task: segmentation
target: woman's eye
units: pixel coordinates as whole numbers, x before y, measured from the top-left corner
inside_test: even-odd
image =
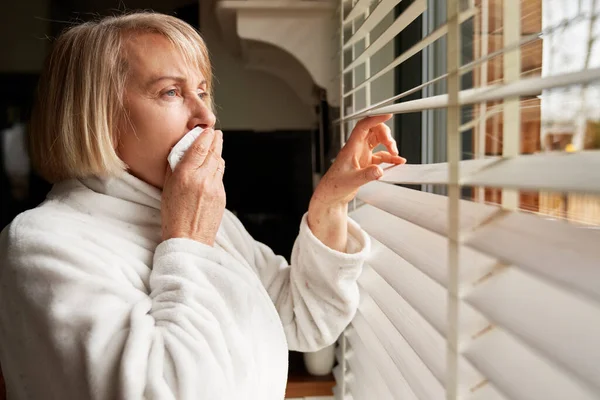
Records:
[[[177,93],[176,89],[172,89],[170,90],[166,92],[165,91],[165,95],[169,97],[173,97],[177,95]]]
[[[199,94],[198,92],[198,97],[199,95],[200,99],[204,100],[208,97],[208,93],[204,92],[200,92]]]

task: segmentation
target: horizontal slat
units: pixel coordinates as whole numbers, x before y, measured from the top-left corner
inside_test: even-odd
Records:
[[[344,380],[344,375],[342,371],[342,366],[338,364],[338,365],[333,368],[333,379],[335,379],[336,384],[337,382],[336,387],[338,387]]]
[[[427,6],[426,4],[426,0],[415,0],[380,36],[343,70],[344,74],[361,64],[395,38],[395,36],[399,33],[424,12]]]
[[[352,119],[361,119],[366,117],[387,114],[402,114],[420,112],[424,110],[446,108],[448,107],[448,97],[446,93],[442,95],[432,96],[419,99],[406,101],[395,104],[377,108],[366,112],[362,114],[355,115]],[[459,93],[459,101],[463,106],[462,101],[466,95],[470,95],[478,89],[469,89]]]
[[[466,397],[466,399],[471,400],[510,400],[501,393],[501,392],[488,382],[481,387],[476,389],[470,396]]]
[[[380,242],[443,286],[447,288],[447,276],[448,268],[447,253],[448,243],[445,237],[418,226],[413,223],[401,219],[369,205],[364,205],[351,214],[352,218],[359,223],[364,230]],[[465,247],[460,250],[460,282],[474,282],[482,278],[493,270],[496,265],[496,260]]]
[[[427,87],[435,83],[443,80],[446,76],[445,75],[433,79],[420,85],[407,90],[399,94],[392,97],[371,105],[360,110],[354,112],[346,116],[344,120],[352,120],[355,116],[364,114],[367,111],[375,109],[387,104],[391,103],[408,96],[414,93],[418,92]],[[338,118],[333,123],[337,124],[342,120]]]
[[[371,365],[363,360],[355,358],[348,358],[347,361],[348,368],[354,373],[356,386],[355,390],[359,390],[361,394],[360,397],[367,399],[371,396],[376,396],[376,398],[392,398],[383,379],[376,373],[372,373],[377,371],[371,363]],[[356,341],[353,345],[357,345]]]
[[[344,396],[342,395],[341,390],[341,386],[335,386],[333,389],[334,399],[337,400],[354,400],[354,399],[351,394],[348,394],[348,393]]]
[[[355,373],[346,364],[346,372],[343,376],[341,365],[337,365],[333,370],[334,378],[337,384],[334,388],[334,393],[337,392],[341,396],[341,382],[343,381],[346,388],[345,399],[366,400],[370,400],[370,396],[366,393],[365,394],[362,386],[361,386],[359,381],[361,377],[357,377]]]
[[[460,67],[459,73],[464,74],[471,71],[480,64],[491,60],[506,52],[519,48],[535,41],[544,36],[559,32],[570,26],[583,20],[583,15],[573,18],[568,18],[555,25],[548,28],[540,32],[524,36],[517,42],[501,49],[489,53],[485,56],[472,61]],[[447,34],[448,25],[444,24],[395,59],[380,71],[343,94],[345,98],[361,89],[369,83],[379,78],[388,72],[442,37]],[[459,14],[459,23],[462,23],[476,14],[477,8],[471,8]],[[350,114],[343,119],[344,121],[361,118],[365,116],[365,112],[374,109],[370,106],[367,110],[363,110]],[[448,74],[443,74],[432,80],[421,85],[427,86],[438,81],[446,78]],[[394,100],[388,99],[379,103],[388,104]],[[600,14],[595,14],[593,18],[597,18]],[[338,119],[336,123],[341,122]]]
[[[464,352],[468,359],[502,392],[509,398],[513,400],[530,400],[534,399],[555,400],[597,400],[598,396],[589,388],[577,381],[563,370],[559,369],[547,360],[538,356],[516,339],[499,328],[496,328],[474,340],[473,344]]]
[[[466,201],[461,201],[459,221],[466,237],[464,243],[473,249],[493,257],[507,265],[514,265],[565,286],[578,293],[585,294],[600,302],[600,270],[598,266],[600,258],[600,231],[562,222],[549,220],[532,214],[503,212],[499,207]],[[362,187],[359,193],[359,199],[373,205],[360,207],[351,215],[368,228],[377,239],[445,286],[445,276],[422,255],[402,243],[405,239],[418,248],[427,243],[430,252],[442,252],[439,258],[445,257],[445,251],[436,239],[410,227],[409,221],[441,235],[447,235],[447,218],[441,217],[447,215],[447,197],[423,192],[413,193],[397,186],[375,182]],[[465,259],[465,251],[461,251],[461,281],[470,277],[470,282],[477,282],[476,273],[485,265],[489,266],[481,272],[490,272],[489,263],[483,263],[473,271],[471,254]],[[404,236],[403,228],[419,234],[415,242]],[[437,261],[446,268],[446,259]],[[417,200],[404,202],[404,198]],[[399,218],[390,218],[391,213]],[[362,194],[369,189],[368,196]],[[414,257],[414,262],[406,256]],[[394,236],[388,234],[395,231]]]
[[[375,239],[371,238],[372,245],[371,252],[367,261],[370,268],[377,274],[398,293],[438,331],[444,338],[447,334],[447,316],[446,312],[447,298],[447,292],[441,285],[416,268]],[[466,338],[484,329],[489,325],[488,321],[475,311],[469,305],[465,304],[460,313],[459,337]]]
[[[345,50],[351,47],[355,43],[366,37],[367,34],[389,14],[400,1],[396,0],[382,0],[370,14],[364,22],[348,40],[344,45],[343,48]],[[373,0],[359,0],[355,9],[358,7],[361,1],[365,3],[369,3]],[[355,15],[358,16],[359,12]]]
[[[408,400],[417,399],[417,398],[408,385],[408,384],[394,363],[391,357],[380,342],[369,342],[369,357],[364,361],[367,363],[371,360],[373,360],[378,372],[388,384],[391,391]],[[347,331],[348,342],[353,343],[357,340],[361,340],[355,329],[351,327]]]
[[[550,76],[525,78],[506,84],[501,84],[465,90],[459,92],[459,105],[467,105],[500,100],[513,97],[540,95],[544,90],[569,86],[590,84],[600,79],[600,67],[581,71]],[[352,119],[359,119],[365,117],[392,113],[397,114],[417,112],[429,109],[448,108],[448,96],[444,94],[415,100],[407,101],[371,110],[353,117]]]
[[[384,174],[380,181],[398,184],[448,184],[448,163],[434,163],[432,164],[406,164],[385,169]],[[491,158],[467,160],[461,161],[459,169],[461,177],[468,177],[502,160],[496,156]]]
[[[531,189],[560,192],[571,192],[600,193],[600,151],[584,151],[586,152],[570,153],[554,152],[531,155],[524,155],[512,158],[507,158],[462,179],[463,183],[467,185],[524,189]]]
[[[566,367],[596,387],[600,394],[600,306],[580,297],[564,291],[514,268],[510,267],[475,287],[474,291],[467,296],[467,300],[496,323],[512,333],[553,361]]]
[[[362,186],[357,195],[358,199],[377,208],[381,209],[404,220],[408,221],[444,236],[447,236],[447,197],[375,181]],[[460,231],[469,232],[476,228],[499,212],[498,207],[464,200],[461,203],[459,225]]]
[[[365,304],[361,298],[361,305],[351,325],[368,348],[372,348],[378,341],[392,359],[397,369],[405,379],[414,394],[420,399],[433,399],[442,398],[444,394],[444,388],[414,351],[408,343],[398,332],[386,316],[372,301]],[[366,317],[368,316],[368,323]]]
[[[394,376],[386,376],[382,374],[383,370],[381,360],[373,357],[371,349],[367,350],[365,346],[358,336],[349,331],[348,338],[349,348],[353,349],[353,355],[347,358],[347,362],[351,369],[355,373],[357,381],[362,388],[374,398],[381,399],[394,399],[393,393],[397,393],[394,383],[398,381],[400,375],[396,368],[389,372],[395,372]],[[405,382],[407,389],[409,387]],[[413,393],[413,397],[416,398]]]
[[[561,221],[554,221],[524,213],[509,213],[484,225],[471,235],[465,242],[468,246],[495,257],[506,264],[512,264],[544,278],[550,279],[566,287],[579,294],[585,294],[600,302],[600,230],[583,227]]]
[[[600,151],[585,151],[575,153],[551,152],[505,158],[494,157],[490,158],[460,161],[459,169],[461,178],[460,183],[467,186],[479,186],[564,192],[600,193]],[[448,163],[436,163],[434,164],[407,164],[386,169],[384,175],[379,181],[400,184],[413,184],[417,183],[434,184],[448,184]]]
[[[345,379],[345,377],[343,375],[342,366],[340,365],[335,366],[332,371],[333,372],[334,378],[337,384],[336,386],[339,386]]]
[[[350,90],[344,93],[344,97],[347,97],[361,89],[371,82],[379,78],[392,70],[439,39],[447,34],[448,30],[448,25],[444,24],[407,50],[401,54],[390,63],[375,74],[371,76]],[[459,22],[462,23],[473,16],[476,11],[474,8],[461,13],[459,17]],[[352,118],[358,118],[355,114]]]
[[[350,23],[367,10],[370,5],[374,0],[358,0],[357,2],[345,18],[343,22],[344,26]],[[394,0],[395,2],[398,0]]]
[[[388,318],[402,336],[430,370],[443,385],[445,381],[446,359],[446,342],[444,337],[437,331],[398,293],[370,267],[366,266],[360,278],[359,283],[361,287],[370,297],[365,300],[365,310],[372,300]],[[461,391],[465,393],[478,386],[485,380],[474,368],[461,358],[458,363]],[[367,320],[371,317],[365,313]]]
[[[335,398],[338,399],[348,400],[350,399],[354,400],[354,396],[349,393],[348,386],[349,386],[348,381],[350,377],[346,375],[346,376],[343,375],[342,366],[338,365],[332,369],[333,375],[337,385],[333,389]],[[342,385],[341,387],[343,381],[345,381],[344,384],[346,387],[346,393],[342,393]]]
[[[368,393],[365,393],[364,389],[357,380],[353,379],[346,384],[349,392],[355,400],[370,400],[371,398]]]
[[[391,391],[406,400],[417,399],[416,395],[413,393],[405,379],[399,371],[390,355],[379,341],[371,341],[368,346],[369,358],[373,360],[378,372],[387,383]],[[365,343],[357,333],[355,329],[352,327],[347,330],[347,339],[350,344],[355,343],[356,340],[361,340],[362,343]]]

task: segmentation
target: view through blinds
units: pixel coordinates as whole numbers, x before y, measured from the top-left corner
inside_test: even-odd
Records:
[[[446,162],[387,167],[383,178],[360,189],[351,215],[373,239],[373,251],[359,280],[361,299],[357,316],[343,335],[337,356],[335,397],[342,399],[532,399],[557,400],[600,399],[600,84],[600,5],[598,0],[449,0],[438,2],[423,0],[341,0],[339,12],[340,118],[336,121],[340,139],[343,143],[357,120],[370,115],[418,113],[444,109],[445,117],[444,137]],[[413,57],[420,57],[432,45],[445,50],[428,61],[445,66],[444,72],[403,92],[393,92],[396,69]],[[399,54],[392,51],[395,39],[425,14],[442,10],[445,18]],[[422,184],[445,187],[446,196],[413,189]]]

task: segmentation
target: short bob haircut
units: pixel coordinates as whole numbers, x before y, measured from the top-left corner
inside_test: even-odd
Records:
[[[47,60],[40,78],[36,102],[32,115],[29,138],[30,155],[34,167],[41,176],[52,183],[68,179],[95,176],[117,176],[127,168],[118,156],[116,148],[120,123],[127,120],[123,97],[128,70],[125,48],[127,39],[137,34],[152,33],[163,35],[180,51],[189,67],[195,68],[202,73],[207,82],[207,92],[212,100],[212,72],[207,48],[199,33],[192,27],[181,20],[171,16],[149,12],[138,12],[110,17],[72,27],[58,37]]]

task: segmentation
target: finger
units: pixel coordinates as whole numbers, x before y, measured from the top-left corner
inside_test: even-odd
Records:
[[[172,175],[172,171],[171,167],[169,163],[167,163],[167,166],[163,181],[163,188],[166,187],[167,181],[168,183]]]
[[[166,182],[170,178],[172,174],[172,170],[169,164],[167,162],[167,167],[166,169],[164,181]]]
[[[353,185],[357,186],[361,186],[369,182],[380,179],[383,175],[383,169],[377,165],[372,165],[362,169],[355,172],[355,177],[351,180],[353,181]]]
[[[222,131],[218,130],[215,133],[215,138],[213,142],[213,146],[211,149],[211,156],[209,161],[208,159],[206,167],[210,174],[211,171],[213,175],[221,177],[224,172],[224,161],[221,156],[222,155],[223,141]]]
[[[189,168],[198,168],[203,165],[212,147],[215,136],[214,130],[210,129],[205,129],[192,144],[188,150],[184,154],[180,163],[185,165]]]
[[[398,150],[397,145],[395,141],[391,135],[391,130],[386,124],[380,124],[375,127],[371,129],[371,134],[368,138],[369,146],[372,148],[376,146],[381,143],[387,148],[389,152],[395,155],[398,155]]]
[[[369,134],[371,128],[383,123],[391,118],[393,114],[384,114],[382,115],[374,116],[365,118],[359,121],[356,125],[352,132],[348,142],[363,142]]]
[[[214,153],[220,157],[222,156],[223,142],[223,134],[221,130],[217,130],[216,132],[215,130],[215,138],[213,142],[213,149]]]
[[[221,157],[220,160],[218,162],[215,172],[215,177],[220,178],[224,175],[225,167],[225,162]]]
[[[407,160],[405,158],[383,151],[375,153],[372,157],[372,163],[375,164],[387,163],[392,164],[405,164]]]
[[[213,175],[215,174],[220,162],[223,161],[221,156],[222,152],[223,140],[221,131],[215,131],[215,135],[209,156],[206,159],[202,167],[205,168],[208,174]]]
[[[209,176],[214,175],[216,169],[221,158],[222,146],[222,131],[215,131],[212,143],[209,152],[204,161],[197,169],[201,169],[206,172]]]

